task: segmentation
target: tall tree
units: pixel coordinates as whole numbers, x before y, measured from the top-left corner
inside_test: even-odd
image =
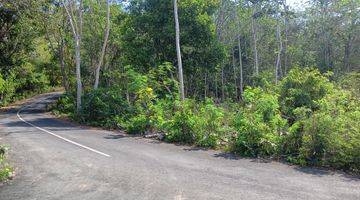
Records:
[[[256,4],[253,4],[254,8],[253,9],[253,13],[251,18],[252,34],[253,42],[254,60],[254,74],[257,75],[259,74],[259,60],[258,56],[257,39],[257,35],[256,18]]]
[[[284,59],[284,66],[283,75],[285,75],[287,74],[288,64],[289,64],[288,59],[288,47],[289,29],[289,7],[286,2],[286,0],[282,0],[284,12],[284,18],[285,34],[284,45],[283,49]]]
[[[238,40],[238,52],[239,60],[240,80],[240,86],[239,84],[240,92],[240,98],[242,98],[244,84],[243,75],[243,66],[242,57],[241,40],[241,36],[239,33]]]
[[[278,52],[277,51],[277,56],[275,70],[275,83],[277,84],[279,80],[279,76],[281,73],[281,56],[283,49],[283,45],[281,37],[281,31],[279,21],[277,22],[276,33],[276,37],[278,41],[279,45]]]
[[[275,70],[275,83],[277,84],[282,75],[281,58],[281,56],[283,52],[283,44],[281,32],[281,20],[282,12],[280,9],[280,4],[282,4],[282,2],[278,0],[275,3],[275,10],[274,10],[276,21],[276,37],[278,44],[278,48],[276,61]]]
[[[81,40],[83,21],[82,17],[83,7],[83,1],[81,0],[79,2],[75,1],[68,1],[64,0],[63,3],[64,8],[66,11],[71,27],[75,43],[75,53],[76,69],[76,73],[77,91],[76,100],[77,112],[80,112],[81,108],[82,85],[81,76]],[[78,3],[78,5],[79,5],[77,9],[78,19],[75,18],[74,13],[74,9],[76,9]]]
[[[45,33],[45,38],[50,45],[50,49],[52,52],[54,58],[59,62],[60,70],[60,74],[62,78],[62,85],[65,89],[66,93],[70,91],[70,87],[69,82],[68,75],[66,72],[65,62],[66,34],[66,20],[67,18],[65,10],[58,6],[56,2],[45,7],[48,9],[43,9],[44,13],[43,14],[43,25]]]
[[[110,0],[106,0],[106,26],[105,31],[103,44],[98,63],[95,74],[95,78],[94,89],[97,89],[99,84],[99,79],[100,69],[103,63],[105,53],[108,40],[110,31]]]
[[[174,0],[174,16],[175,22],[176,40],[176,47],[178,66],[178,72],[180,88],[180,94],[181,100],[183,100],[185,99],[184,88],[183,71],[181,54],[180,39],[180,29],[179,22],[178,11],[177,0]]]

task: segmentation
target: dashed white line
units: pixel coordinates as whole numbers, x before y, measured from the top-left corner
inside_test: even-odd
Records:
[[[102,152],[86,146],[73,141],[56,134],[51,132],[47,130],[37,126],[23,119],[20,114],[23,109],[36,103],[42,102],[41,101],[41,100],[32,104],[22,107],[17,113],[17,117],[23,122],[37,129],[47,133],[53,136],[58,138],[75,145],[82,148],[86,149],[90,151],[107,157],[111,157],[111,156]],[[44,100],[46,100],[45,98]]]

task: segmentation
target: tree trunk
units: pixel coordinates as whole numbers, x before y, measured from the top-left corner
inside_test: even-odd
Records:
[[[219,94],[218,89],[218,76],[216,71],[214,74],[215,78],[214,76],[215,80],[215,99],[218,99],[218,92]]]
[[[77,36],[76,39],[75,53],[76,65],[76,72],[77,90],[77,111],[80,112],[81,108],[81,101],[82,91],[81,74],[81,64],[80,43],[80,36]]]
[[[224,75],[224,64],[222,64],[221,73],[221,89],[222,95],[221,93],[222,97],[222,101],[226,100],[225,99],[225,82],[224,78],[225,80]]]
[[[76,69],[76,73],[77,91],[76,100],[77,112],[79,113],[81,109],[81,99],[82,93],[81,72],[81,51],[80,53],[81,48],[81,44],[82,24],[83,26],[82,17],[82,12],[83,4],[82,0],[80,0],[79,4],[78,15],[78,25],[75,20],[67,8],[67,6],[64,2],[64,7],[68,16],[72,30],[75,42],[75,53]],[[72,6],[76,4],[73,4],[69,6]]]
[[[281,37],[281,34],[280,25],[278,21],[277,26],[276,37],[279,43],[279,47],[277,57],[275,69],[275,83],[277,84],[279,80],[279,74],[281,70],[281,55],[283,48]]]
[[[253,46],[254,50],[254,71],[255,75],[258,75],[259,73],[259,63],[258,58],[257,43],[257,39],[256,22],[254,14],[255,16],[255,8],[253,11],[252,21],[251,25],[252,23],[252,32],[254,47]]]
[[[243,88],[243,68],[242,57],[241,42],[241,38],[239,34],[238,39],[239,56],[239,60],[240,76],[240,97],[242,100]]]
[[[61,37],[61,41],[59,51],[60,68],[62,76],[62,84],[65,89],[66,92],[70,92],[69,85],[66,72],[65,67],[65,62],[64,58],[65,60],[64,45],[64,41]]]
[[[288,6],[286,4],[286,0],[284,0],[283,4],[285,13],[284,23],[285,27],[285,36],[283,52],[284,56],[284,68],[283,75],[285,76],[289,67],[288,66],[288,56],[287,52],[288,44],[288,37],[289,33],[288,26],[289,22],[288,11]]]
[[[184,87],[183,71],[182,64],[181,52],[180,41],[180,29],[179,24],[178,13],[177,0],[174,0],[174,15],[175,21],[176,39],[176,48],[178,65],[180,90],[180,94],[181,100],[185,100]]]
[[[94,89],[98,89],[100,72],[101,65],[103,64],[103,61],[106,49],[107,44],[110,31],[110,5],[109,1],[111,0],[107,0],[106,3],[107,10],[106,13],[107,13],[106,15],[107,21],[105,31],[104,40],[100,56],[98,64],[96,70],[95,74],[95,78]]]
[[[235,95],[237,101],[238,99],[238,92],[237,77],[236,63],[235,58],[235,50],[233,47],[232,54],[232,59],[233,73],[234,81],[235,91]]]
[[[208,87],[207,78],[207,73],[205,69],[204,80],[204,99],[208,98],[207,97],[207,91]]]
[[[344,69],[348,72],[346,73],[350,73],[351,69],[350,68],[350,64],[349,59],[350,61],[351,45],[351,36],[349,33],[346,43],[344,51]]]

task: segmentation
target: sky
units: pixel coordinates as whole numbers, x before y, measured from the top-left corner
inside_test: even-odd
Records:
[[[306,6],[308,0],[287,0],[287,4],[291,7],[295,9],[303,10]]]

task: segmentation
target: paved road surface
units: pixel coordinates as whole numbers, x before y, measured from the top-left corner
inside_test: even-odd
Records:
[[[266,163],[250,159],[240,159],[232,157],[217,151],[205,151],[194,148],[163,143],[152,140],[135,137],[124,136],[114,132],[83,128],[57,120],[43,112],[44,105],[53,99],[57,94],[53,93],[40,96],[27,103],[19,115],[14,111],[0,114],[0,143],[6,143],[11,145],[11,161],[16,168],[17,174],[15,178],[11,183],[0,187],[0,200],[18,199],[45,200],[52,199],[65,200],[69,199],[84,200],[116,200],[121,199],[148,200],[213,199],[242,199],[246,200],[261,199],[308,199],[321,200],[325,199],[354,200],[360,200],[360,179],[342,174],[308,168],[301,168],[274,162]]]

